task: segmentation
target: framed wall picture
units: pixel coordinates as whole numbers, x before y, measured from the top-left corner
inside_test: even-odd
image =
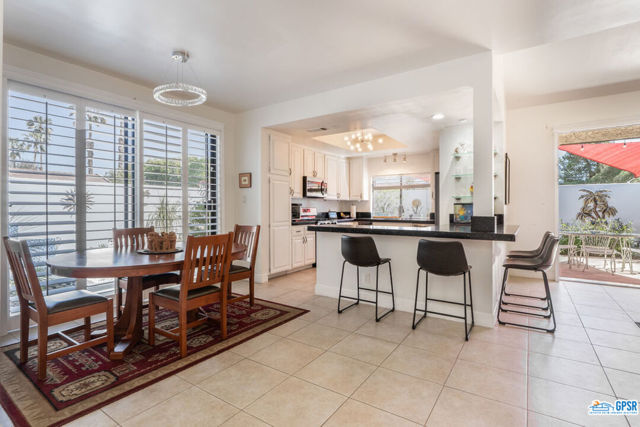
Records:
[[[242,188],[251,188],[252,184],[252,180],[251,173],[240,173],[239,176],[239,187]]]

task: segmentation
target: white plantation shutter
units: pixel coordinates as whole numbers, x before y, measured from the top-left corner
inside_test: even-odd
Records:
[[[143,202],[144,222],[145,226],[154,226],[157,232],[175,232],[178,236],[178,242],[183,240],[182,220],[183,216],[182,189],[182,128],[146,119],[143,122]]]
[[[8,163],[8,234],[11,238],[27,240],[43,291],[46,295],[75,288],[75,280],[49,275],[45,262],[47,256],[76,251],[76,220],[75,209],[64,200],[70,194],[74,194],[76,189],[75,168],[76,134],[75,126],[76,114],[76,105],[62,100],[44,91],[26,91],[9,90],[7,114]],[[9,282],[9,293],[10,313],[19,312],[16,290],[10,277]]]
[[[187,133],[188,137],[188,165],[188,233],[194,235],[206,235],[217,234],[217,135],[197,130],[189,129]]]
[[[136,123],[135,116],[88,107],[85,116],[86,140],[86,231],[87,249],[110,246],[113,228],[130,228],[135,226],[135,214],[136,146]]]

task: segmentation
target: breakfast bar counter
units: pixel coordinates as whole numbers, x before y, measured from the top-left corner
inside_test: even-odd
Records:
[[[415,298],[416,280],[418,266],[416,262],[418,243],[421,239],[447,241],[454,240],[462,242],[468,262],[472,267],[473,297],[475,318],[477,325],[493,327],[496,317],[502,277],[502,266],[506,253],[506,242],[515,242],[519,227],[514,225],[499,226],[496,232],[475,232],[467,225],[384,225],[380,224],[362,225],[355,223],[333,224],[308,226],[308,230],[316,232],[316,294],[337,298],[343,259],[341,252],[341,235],[369,235],[374,239],[380,256],[391,259],[396,310],[413,312]],[[462,285],[460,277],[446,277],[429,275],[429,297],[447,300],[461,299]],[[347,265],[344,274],[343,295],[356,296],[356,267]],[[360,268],[360,286],[375,287],[375,268]],[[459,315],[463,313],[460,307],[430,301],[428,309]],[[389,276],[383,271],[379,285],[382,290],[390,290]],[[391,307],[391,298],[385,295],[380,297],[380,306]],[[424,301],[424,284],[421,285],[418,301]],[[424,282],[424,272],[420,278]]]

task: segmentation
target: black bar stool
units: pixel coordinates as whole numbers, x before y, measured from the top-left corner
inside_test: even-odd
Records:
[[[525,258],[535,258],[541,256],[546,245],[548,240],[553,237],[553,233],[546,231],[537,249],[531,250],[519,250],[509,251],[507,254],[507,258],[516,258],[520,259]],[[542,301],[546,300],[546,297],[534,297],[522,294],[508,293],[505,287],[504,296],[511,296],[528,298],[542,300]]]
[[[380,258],[374,240],[370,236],[356,237],[343,235],[341,239],[341,249],[344,260],[342,269],[338,302],[338,314],[356,305],[361,301],[375,304],[376,312],[376,321],[380,321],[384,317],[395,310],[395,304],[393,288],[393,282],[391,270],[391,260],[388,258]],[[342,289],[345,265],[347,262],[357,267],[357,298],[342,295]],[[359,267],[376,267],[376,282],[375,289],[361,287],[359,279]],[[387,264],[388,262],[389,268],[391,291],[383,291],[379,290],[378,279],[380,265]],[[380,316],[378,314],[378,293],[388,294],[391,295],[392,303],[392,308]],[[367,300],[360,298],[360,290],[375,292],[375,301]],[[346,307],[342,308],[340,304],[342,298],[356,301]]]
[[[417,262],[419,266],[417,274],[415,299],[414,306],[413,323],[412,328],[415,329],[420,322],[427,316],[427,313],[436,314],[449,317],[463,319],[465,327],[465,340],[468,340],[470,332],[474,325],[474,318],[471,279],[470,271],[471,267],[468,265],[463,246],[460,242],[448,242],[432,241],[423,239],[419,241],[417,256]],[[432,298],[428,298],[428,277],[429,273],[442,276],[463,276],[463,302],[450,301]],[[464,306],[464,315],[460,316],[428,310],[428,301],[434,301],[459,305]],[[421,269],[425,271],[425,305],[424,310],[418,309],[417,305],[420,273]],[[467,308],[471,308],[471,326],[468,328],[467,317]],[[422,312],[423,314],[416,324],[416,312]],[[467,304],[467,275],[469,286],[469,304]]]
[[[503,265],[504,271],[498,316],[498,323],[502,325],[509,325],[545,331],[546,332],[554,332],[556,328],[556,321],[546,272],[553,264],[556,256],[559,239],[552,235],[546,239],[540,256],[529,258],[508,258]],[[545,297],[538,297],[518,294],[521,298],[537,299],[546,301],[546,306],[542,306],[510,302],[506,301],[504,297],[514,295],[506,293],[506,286],[508,279],[508,273],[510,269],[516,269],[541,272],[544,281]],[[500,314],[504,312],[544,318],[551,318],[553,322],[553,328],[546,328],[515,323],[501,320]],[[530,312],[505,308],[505,306],[511,306],[522,307],[536,311]]]

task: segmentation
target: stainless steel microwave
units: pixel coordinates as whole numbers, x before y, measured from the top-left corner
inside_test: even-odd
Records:
[[[303,179],[303,197],[324,198],[327,192],[327,183],[324,181],[310,177],[304,176]]]

